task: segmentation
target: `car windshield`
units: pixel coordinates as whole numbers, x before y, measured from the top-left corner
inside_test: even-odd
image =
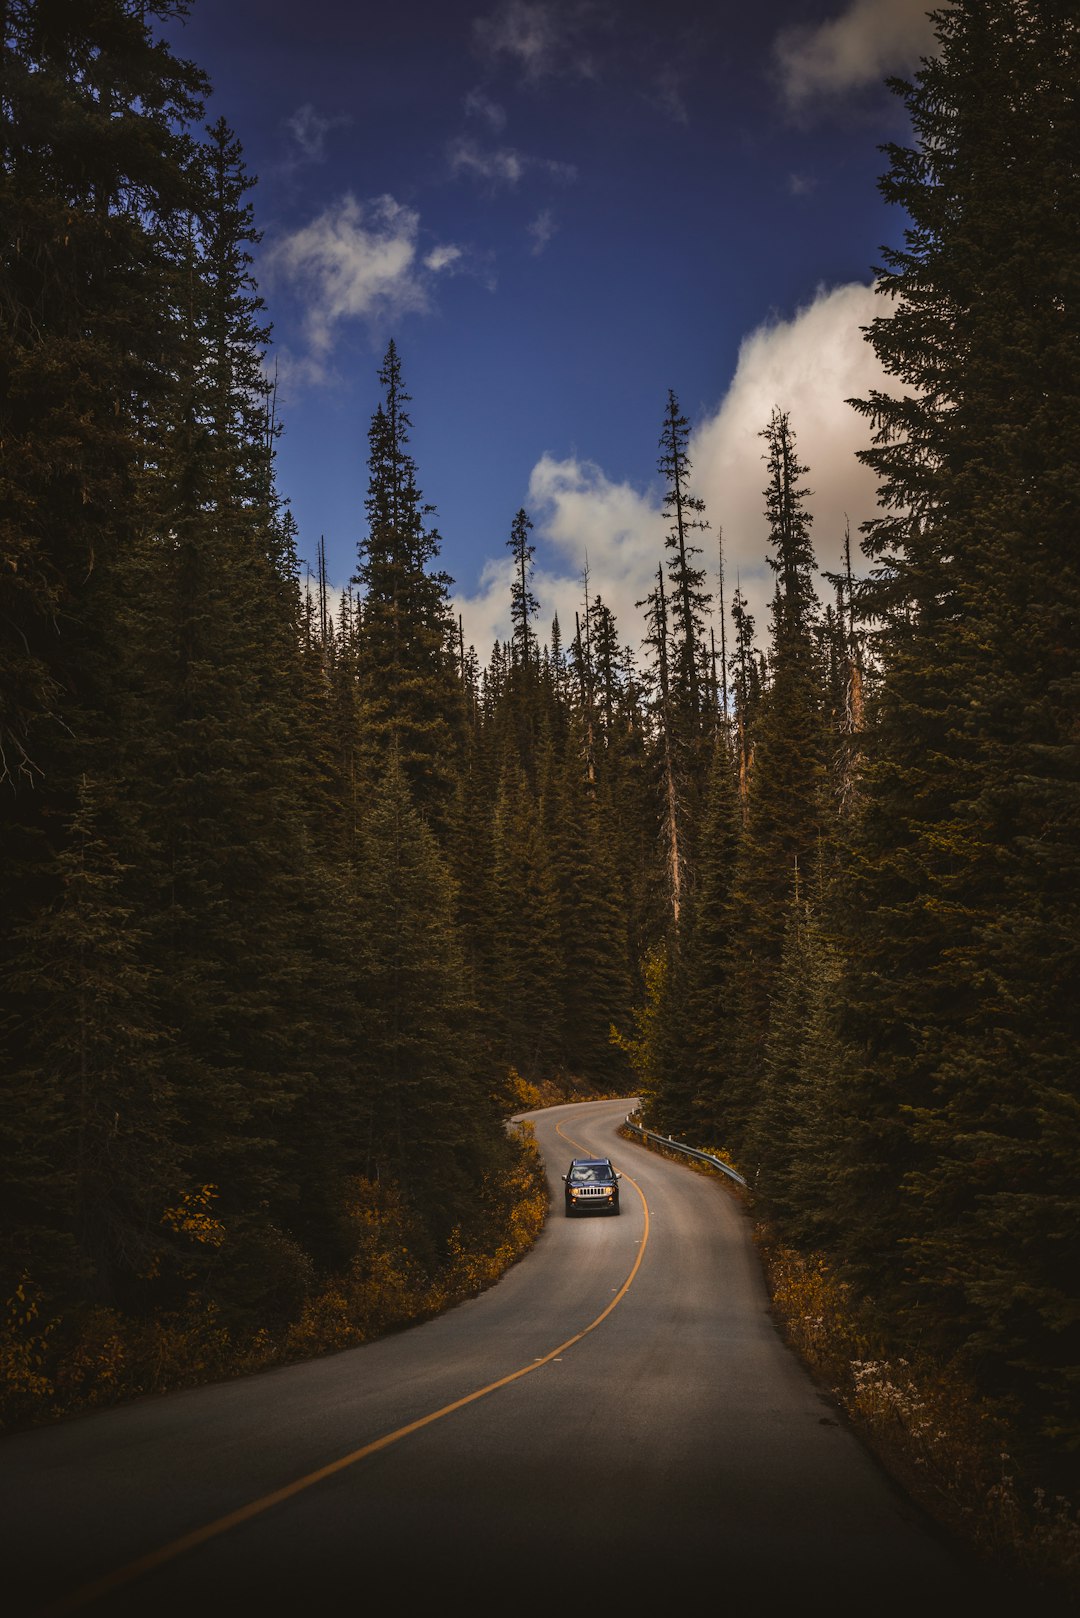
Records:
[[[610,1165],[603,1163],[587,1163],[572,1166],[569,1176],[570,1182],[579,1183],[608,1182],[614,1177]]]

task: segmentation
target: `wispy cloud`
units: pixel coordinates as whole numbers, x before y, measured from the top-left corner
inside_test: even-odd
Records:
[[[490,13],[473,21],[473,37],[480,54],[492,64],[510,63],[526,81],[536,81],[548,77],[592,78],[595,73],[595,61],[586,41],[586,32],[595,9],[585,4],[561,4],[554,0],[503,0]]]
[[[507,116],[505,109],[490,99],[482,89],[474,88],[468,92],[464,100],[464,107],[467,115],[483,122],[496,134],[501,133],[506,126]]]
[[[531,252],[534,256],[540,256],[558,230],[558,225],[550,209],[544,209],[528,224],[527,231],[532,243]]]
[[[405,315],[429,311],[436,277],[462,269],[465,253],[453,244],[438,244],[421,254],[419,213],[388,195],[363,203],[348,194],[302,228],[270,244],[263,262],[269,277],[288,284],[303,302],[302,326],[308,354],[290,363],[293,378],[310,382],[326,379],[330,354],[342,324],[353,322],[382,326]]]
[[[934,38],[927,0],[852,0],[839,15],[819,25],[800,25],[783,30],[775,40],[774,53],[783,94],[791,110],[805,109],[809,103],[881,82],[887,75],[913,68],[933,48]]]
[[[525,173],[527,160],[511,147],[485,148],[467,136],[458,136],[448,144],[447,155],[450,171],[455,177],[466,176],[486,181],[495,186],[515,187]]]
[[[447,158],[451,174],[457,177],[467,177],[487,183],[491,189],[514,188],[529,171],[565,182],[576,179],[576,168],[572,165],[523,153],[509,146],[484,147],[470,137],[462,135],[452,140],[447,147]]]
[[[655,78],[652,92],[648,97],[650,102],[675,121],[685,126],[689,125],[689,115],[683,94],[683,76],[677,68],[670,64],[662,68]]]
[[[326,156],[326,138],[333,129],[346,126],[353,120],[347,115],[323,116],[317,112],[311,103],[304,103],[287,118],[284,126],[290,142],[290,155],[293,163],[322,163]]]
[[[423,262],[426,269],[436,274],[462,266],[464,256],[461,248],[448,244],[437,246],[425,255]]]
[[[866,424],[845,400],[891,387],[861,329],[880,311],[873,287],[856,283],[824,291],[789,319],[770,320],[744,339],[731,385],[717,409],[697,420],[689,446],[692,488],[704,499],[711,530],[700,537],[711,587],[716,590],[722,532],[728,607],[737,575],[763,638],[774,580],[766,561],[767,524],[763,513],[766,476],[761,435],[775,405],[789,412],[801,459],[808,465],[814,544],[821,567],[838,568],[847,521],[854,535],[876,508],[875,476],[856,459],[855,450],[869,445]],[[616,614],[623,639],[638,648],[642,617],[635,604],[652,586],[663,549],[662,491],[651,477],[638,486],[609,479],[601,467],[581,457],[558,458],[545,453],[533,467],[526,502],[535,523],[538,567],[534,582],[545,633],[556,610],[565,632],[582,598],[582,570],[587,556],[593,585]],[[504,563],[486,569],[475,592],[457,598],[467,637],[484,656],[495,639],[509,635],[509,586]],[[690,400],[679,400],[689,415]]]

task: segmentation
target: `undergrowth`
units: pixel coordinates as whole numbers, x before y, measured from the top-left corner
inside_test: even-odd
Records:
[[[521,1141],[516,1161],[489,1189],[489,1203],[499,1210],[497,1237],[485,1247],[466,1247],[460,1231],[453,1231],[440,1264],[431,1270],[412,1258],[408,1211],[395,1187],[360,1178],[351,1181],[344,1216],[353,1255],[346,1269],[314,1285],[286,1326],[240,1332],[226,1323],[215,1299],[193,1290],[181,1307],[143,1320],[103,1307],[87,1307],[68,1317],[49,1318],[41,1294],[28,1276],[15,1290],[0,1317],[0,1431],[12,1431],[133,1399],[288,1364],[359,1345],[432,1316],[492,1285],[534,1242],[547,1215],[548,1193],[532,1125],[515,1125]],[[219,1237],[211,1224],[189,1231],[195,1241]]]
[[[774,1314],[787,1340],[831,1395],[884,1467],[935,1520],[994,1564],[1034,1576],[1055,1596],[1080,1598],[1080,1508],[1023,1477],[1014,1457],[1018,1444],[1007,1414],[981,1396],[961,1362],[942,1364],[893,1352],[877,1333],[870,1314],[822,1257],[802,1254],[784,1245],[767,1225],[758,1223],[753,1234],[764,1265]]]

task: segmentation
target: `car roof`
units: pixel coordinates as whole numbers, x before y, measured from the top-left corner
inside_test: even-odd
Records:
[[[604,1157],[583,1157],[579,1158],[575,1158],[571,1160],[572,1164],[601,1164],[611,1162],[610,1158]]]

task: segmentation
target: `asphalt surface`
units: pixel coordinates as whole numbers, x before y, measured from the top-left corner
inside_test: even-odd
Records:
[[[0,1441],[4,1599],[17,1614],[351,1614],[386,1605],[543,1612],[738,1604],[743,1611],[849,1614],[989,1612],[1001,1591],[931,1528],[885,1477],[775,1332],[745,1212],[722,1182],[624,1141],[616,1133],[632,1103],[622,1099],[531,1113],[550,1179],[552,1212],[535,1248],[494,1287],[437,1319],[364,1347],[236,1381],[148,1400]],[[573,1155],[611,1155],[623,1173],[621,1216],[563,1217],[561,1175]]]

